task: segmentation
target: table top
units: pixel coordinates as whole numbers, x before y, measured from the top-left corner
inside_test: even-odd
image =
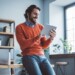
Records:
[[[48,57],[53,58],[75,58],[75,54],[71,54],[73,53],[69,54],[57,54],[51,55]]]

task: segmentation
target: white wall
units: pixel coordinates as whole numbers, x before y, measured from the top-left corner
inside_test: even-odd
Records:
[[[50,8],[49,10],[49,4],[54,1],[56,0],[43,0],[43,5],[44,11],[43,9],[43,14],[44,22],[43,20],[44,25],[45,25],[49,24],[49,20],[50,10],[49,12]]]
[[[59,44],[61,44],[62,47],[62,43],[58,40],[61,38],[63,38],[63,34],[64,20],[64,12],[63,7],[54,5],[52,4],[49,5],[50,11],[50,17],[49,15],[50,19],[49,18],[50,25],[53,25],[57,27],[56,32],[56,36],[54,40],[50,46],[50,54],[54,54],[53,50],[52,52],[53,49],[52,45],[56,43]],[[56,53],[63,53],[63,49],[60,49],[62,50]]]
[[[25,0],[0,0],[0,18],[9,19],[11,19],[15,20],[16,24],[18,24],[25,21],[23,14],[24,14],[25,10],[29,5],[34,4],[38,5],[41,9],[43,9],[43,0],[27,0],[29,1]],[[43,10],[41,10],[41,13],[39,18],[39,22],[42,23],[43,23],[43,19],[42,16],[43,16],[42,12]]]

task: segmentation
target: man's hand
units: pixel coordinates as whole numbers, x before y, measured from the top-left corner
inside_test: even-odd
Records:
[[[35,37],[37,39],[39,39],[41,36],[41,34],[40,34]]]
[[[37,41],[39,38],[40,40],[41,34],[37,35],[37,36],[33,38],[33,41]]]
[[[53,40],[56,35],[56,31],[55,30],[51,30],[50,33],[50,39]]]

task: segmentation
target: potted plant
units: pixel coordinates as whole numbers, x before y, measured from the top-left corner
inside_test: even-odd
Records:
[[[20,58],[18,64],[21,64],[22,62],[22,55],[20,54],[15,55]]]
[[[49,46],[48,48],[44,50],[45,57],[46,56],[49,60]]]
[[[53,44],[54,49],[53,50],[54,53],[56,53],[60,51],[61,50],[61,46],[58,44]]]
[[[58,44],[57,42],[56,44],[53,44],[53,52],[57,53],[58,52],[58,53],[61,52],[62,49],[64,49],[64,53],[71,53],[71,50],[72,50],[72,45],[67,40],[59,39],[61,41],[61,44],[60,43]],[[63,45],[61,46],[61,45]],[[62,47],[62,46],[64,46]]]
[[[64,51],[64,53],[71,53],[72,47],[73,46],[69,43],[71,42],[69,42],[65,39],[66,40],[60,39],[63,45]]]

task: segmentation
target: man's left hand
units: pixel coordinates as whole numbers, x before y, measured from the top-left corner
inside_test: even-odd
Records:
[[[53,40],[56,35],[56,31],[55,30],[51,30],[50,33],[50,39]]]

